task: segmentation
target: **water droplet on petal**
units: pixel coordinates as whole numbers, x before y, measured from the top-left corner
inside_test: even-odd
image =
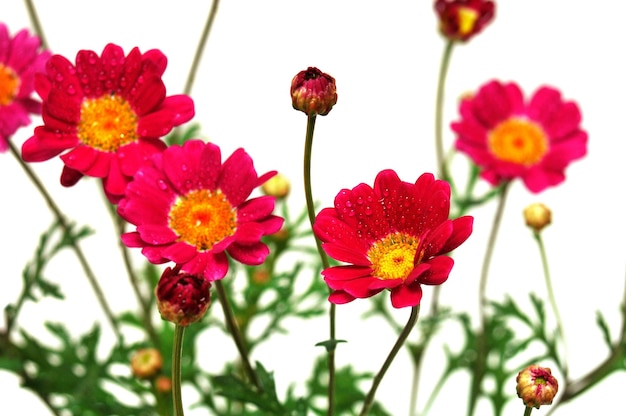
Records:
[[[163,191],[164,191],[168,189],[168,187],[164,180],[160,179],[157,182],[157,187]]]
[[[71,84],[67,86],[66,91],[68,95],[74,95],[76,92],[76,90],[73,84]]]

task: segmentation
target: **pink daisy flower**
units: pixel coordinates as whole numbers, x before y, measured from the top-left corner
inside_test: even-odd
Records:
[[[384,170],[377,175],[373,188],[366,184],[360,184],[351,190],[344,189],[336,196],[334,208],[325,208],[317,216],[313,228],[325,251],[330,257],[349,264],[327,268],[322,273],[327,284],[333,290],[328,301],[337,304],[347,303],[357,298],[368,298],[386,289],[390,290],[392,305],[396,308],[419,305],[422,297],[422,285],[439,285],[446,281],[453,266],[453,260],[445,255],[456,248],[468,238],[472,231],[473,217],[466,216],[453,220],[449,220],[450,188],[447,182],[435,179],[432,174],[426,173],[420,176],[414,184],[401,181],[393,170]]]
[[[275,198],[271,196],[264,196],[248,199],[253,190],[276,173],[272,171],[259,177],[248,154],[242,149],[238,149],[222,163],[220,149],[217,145],[192,139],[181,146],[173,145],[161,153],[153,155],[150,161],[138,170],[132,182],[128,185],[125,197],[119,202],[118,209],[120,216],[136,226],[136,231],[124,234],[121,239],[129,247],[141,247],[143,253],[150,262],[157,264],[171,261],[181,266],[183,272],[203,276],[210,281],[222,279],[228,271],[227,253],[238,262],[249,265],[260,265],[269,253],[268,247],[261,241],[262,237],[276,232],[282,227],[283,219],[272,214]]]
[[[41,114],[41,103],[31,97],[34,90],[34,81],[35,73],[44,72],[45,62],[50,56],[50,52],[40,50],[40,39],[36,36],[31,36],[26,29],[20,30],[15,36],[11,37],[5,24],[0,22],[0,152],[6,151],[8,147],[8,140],[19,128],[29,125],[31,121],[30,114]]]
[[[520,87],[513,83],[504,84],[497,81],[491,81],[480,88],[475,95],[462,100],[460,107],[461,120],[450,125],[457,135],[456,148],[465,153],[481,168],[481,176],[494,186],[516,178],[521,179],[530,191],[536,193],[565,181],[565,169],[572,161],[583,157],[587,151],[587,133],[580,128],[581,114],[576,103],[563,100],[559,91],[550,87],[540,87],[529,100],[525,101]]]
[[[65,186],[73,186],[83,175],[102,178],[105,192],[111,202],[116,203],[124,194],[125,187],[143,161],[153,154],[164,150],[167,145],[159,139],[175,127],[191,119],[194,114],[194,105],[190,97],[183,95],[166,96],[166,90],[161,78],[167,63],[166,57],[158,50],[151,50],[143,54],[135,47],[126,57],[121,47],[108,43],[100,56],[89,50],[78,51],[75,65],[59,54],[52,56],[46,66],[47,75],[40,75],[36,80],[36,90],[43,100],[43,125],[36,128],[33,136],[22,146],[22,156],[26,162],[44,161],[60,154],[65,165],[60,182]]]

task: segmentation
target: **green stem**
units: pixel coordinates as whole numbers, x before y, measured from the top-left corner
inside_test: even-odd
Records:
[[[378,373],[375,376],[370,390],[366,396],[362,409],[359,415],[362,416],[366,416],[373,405],[376,391],[386,372],[397,354],[402,347],[409,334],[415,326],[418,318],[420,306],[418,305],[411,308],[411,313],[407,323],[387,357]]]
[[[524,415],[522,416],[530,416],[533,408],[531,407],[525,407]]]
[[[307,210],[311,227],[312,228],[315,221],[315,210],[312,193],[311,178],[311,163],[312,147],[316,115],[314,114],[307,117],[307,125],[305,141],[304,162],[304,186]],[[334,412],[335,369],[336,328],[335,323],[336,308],[335,304],[330,303],[329,312],[329,341],[326,345],[328,362],[328,372],[329,376],[328,385],[328,410],[327,415],[332,416]],[[322,262],[323,270],[330,267],[329,261],[322,247],[320,240],[314,235],[316,246]]]
[[[48,49],[48,45],[37,13],[32,0],[25,0],[25,4],[35,33],[36,33],[39,38],[41,43],[41,47],[44,49]]]
[[[71,246],[77,257],[93,290],[100,305],[112,328],[120,344],[122,343],[122,337],[117,320],[116,320],[100,286],[78,242],[71,238]],[[13,155],[42,196],[59,223],[66,235],[71,235],[71,228],[61,211],[52,198],[45,187],[31,168],[22,159],[18,150],[15,146],[12,141],[8,141],[10,150]]]
[[[443,141],[443,107],[445,91],[445,82],[449,66],[451,54],[455,43],[454,41],[448,40],[444,49],[439,72],[436,97],[435,112],[435,141],[438,173],[440,178],[448,181],[450,177],[448,171],[445,159],[445,155]]]
[[[426,416],[430,410],[430,409],[434,403],[435,399],[443,387],[450,373],[451,372],[447,371],[441,375],[434,388],[423,410],[420,414],[422,416]],[[411,416],[414,413],[410,413]]]
[[[205,46],[216,16],[219,3],[219,0],[213,0],[211,8],[196,50],[184,89],[184,94],[189,95],[193,85],[197,71]]]
[[[626,286],[625,284],[622,302],[622,324],[620,337],[614,344],[610,355],[601,364],[579,379],[574,381],[565,380],[562,387],[562,393],[558,396],[558,402],[554,402],[546,416],[551,415],[559,405],[568,402],[581,395],[589,389],[597,384],[610,374],[619,369],[623,368],[623,361],[626,357]]]
[[[214,282],[220,303],[224,314],[226,326],[234,341],[238,350],[244,370],[250,381],[257,389],[260,393],[262,391],[262,387],[254,370],[250,362],[246,346],[233,314],[225,289],[220,279]]]
[[[549,270],[548,261],[545,248],[540,232],[534,231],[533,235],[537,243],[540,252],[543,269],[549,301],[553,310],[557,324],[558,331],[562,341],[564,350],[564,356],[561,362],[561,368],[564,378],[568,379],[568,367],[567,362],[568,350],[564,331],[564,327],[562,319],[560,315],[553,289]]]
[[[122,254],[123,261],[131,286],[139,304],[142,312],[142,319],[147,333],[150,340],[156,348],[160,348],[160,340],[154,327],[151,312],[152,298],[144,296],[139,286],[139,280],[133,268],[128,248],[122,241],[121,236],[125,231],[125,226],[126,222],[120,217],[116,213],[112,205],[108,204],[106,205],[110,207],[110,212],[113,217],[118,233],[119,237],[117,241]]]
[[[488,349],[488,336],[486,328],[487,324],[486,312],[487,304],[486,290],[488,274],[491,260],[495,246],[497,236],[503,213],[508,192],[510,186],[510,182],[505,182],[502,186],[488,242],[483,261],[479,285],[479,321],[480,329],[477,335],[476,342],[476,359],[472,378],[468,409],[468,416],[473,416],[480,391],[480,387],[485,374]]]
[[[184,416],[182,401],[181,388],[182,370],[181,372],[182,350],[185,327],[177,324],[175,328],[173,348],[172,351],[172,393],[174,412],[174,416]]]

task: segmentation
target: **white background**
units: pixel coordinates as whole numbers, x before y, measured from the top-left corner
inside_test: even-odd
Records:
[[[241,0],[222,2],[192,92],[203,137],[219,144],[225,156],[242,146],[253,156],[258,171],[278,170],[293,180],[292,204],[296,213],[305,206],[302,188],[302,158],[306,116],[292,109],[288,90],[293,75],[311,65],[336,77],[339,101],[327,117],[318,117],[313,152],[314,198],[327,207],[341,188],[372,181],[379,170],[393,167],[405,181],[413,181],[422,173],[435,171],[433,132],[435,86],[444,42],[438,34],[431,1],[322,0],[314,2]],[[546,296],[538,251],[520,213],[530,202],[541,201],[553,208],[554,222],[544,233],[554,285],[570,347],[570,371],[575,379],[585,374],[608,355],[595,322],[596,311],[602,311],[616,335],[621,323],[619,308],[624,289],[624,221],[622,197],[626,175],[623,97],[626,93],[623,22],[626,5],[613,1],[528,0],[499,2],[495,20],[475,39],[454,49],[449,73],[445,114],[446,124],[457,118],[456,97],[494,78],[517,82],[528,94],[544,83],[559,88],[566,98],[578,101],[589,136],[588,156],[569,166],[566,183],[533,196],[518,182],[511,189],[489,278],[488,296],[499,300],[507,292],[526,306],[529,291]],[[198,39],[210,7],[209,1],[97,1],[35,1],[51,50],[72,60],[79,49],[101,50],[109,41],[121,45],[127,53],[135,45],[143,51],[158,47],[169,57],[164,78],[169,95],[182,92]],[[84,249],[116,312],[135,306],[117,250],[117,244],[96,181],[86,179],[70,190],[58,184],[62,163],[57,159],[33,166],[71,219],[97,228],[98,232],[83,243]],[[10,154],[3,154],[0,161],[2,286],[0,305],[14,301],[19,293],[21,268],[31,256],[39,235],[52,221],[44,203]],[[68,300],[26,304],[20,322],[33,333],[41,330],[43,320],[67,322],[80,333],[102,317],[70,251],[59,257],[46,272],[49,278],[62,284]],[[377,321],[359,319],[365,305],[356,302],[338,307],[338,337],[349,340],[337,351],[337,365],[351,363],[359,370],[377,371],[394,340],[391,330]],[[475,213],[475,233],[455,254],[456,264],[442,291],[442,303],[476,316],[478,276],[494,206],[493,202]],[[256,357],[275,373],[280,390],[293,381],[302,380],[309,361],[320,353],[312,344],[327,337],[325,319],[308,328],[294,328],[294,336],[282,338],[273,349],[260,349]],[[622,406],[625,374],[613,375],[582,398],[558,410],[555,415],[579,415]],[[409,360],[402,351],[390,369],[377,394],[395,416],[408,414]],[[7,373],[0,372],[3,410],[43,416],[47,411]],[[466,376],[459,375],[444,389],[430,415],[463,414],[467,397]],[[17,0],[2,0],[0,16],[12,33],[30,25],[24,4]],[[421,406],[443,363],[440,348],[434,346],[427,357],[422,382]],[[202,347],[213,363],[233,354],[232,343],[207,341]],[[460,341],[452,329],[437,341],[458,348]],[[517,399],[505,411],[510,415],[524,413]],[[19,145],[31,135],[27,127],[12,139]],[[426,287],[422,311],[427,311],[432,290]],[[405,323],[409,310],[397,311],[398,322]],[[478,414],[489,414],[489,406],[482,402]],[[446,128],[446,148],[455,139]],[[515,395],[515,380],[511,380],[509,394]]]

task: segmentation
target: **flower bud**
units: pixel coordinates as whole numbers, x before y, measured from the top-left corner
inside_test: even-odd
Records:
[[[157,377],[154,384],[156,391],[160,393],[165,394],[171,393],[172,387],[172,381],[170,377],[163,375]]]
[[[527,407],[533,407],[538,408],[542,405],[551,405],[558,390],[558,381],[553,377],[549,368],[541,367],[537,365],[531,365],[520,371],[516,379],[517,383],[517,393]]]
[[[551,210],[545,205],[541,203],[534,203],[529,205],[525,208],[523,212],[526,224],[536,232],[540,232],[543,228],[551,223]]]
[[[456,41],[466,41],[480,32],[494,17],[495,4],[491,1],[485,0],[437,0],[434,6],[439,19],[439,29],[442,35],[451,40]]]
[[[160,352],[154,348],[144,348],[136,351],[131,358],[131,370],[134,376],[141,379],[148,379],[153,377],[160,372],[163,364],[163,360]]]
[[[169,267],[165,269],[158,283],[155,291],[158,309],[163,319],[167,320],[182,326],[187,326],[192,323],[196,322],[202,318],[208,309],[210,301],[210,282],[202,276],[180,272],[178,265],[174,270]]]
[[[278,173],[272,177],[262,184],[261,188],[262,192],[266,195],[273,196],[279,199],[287,197],[290,191],[290,183],[286,176]]]
[[[310,116],[319,114],[323,116],[328,114],[337,101],[337,96],[335,79],[331,76],[314,67],[309,67],[308,69],[300,72],[293,79],[291,85],[291,92],[293,108],[303,112]]]

